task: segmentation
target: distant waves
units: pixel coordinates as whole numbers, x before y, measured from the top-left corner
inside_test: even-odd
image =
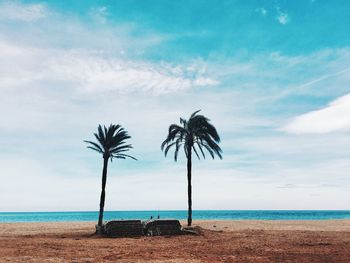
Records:
[[[195,210],[193,213],[193,219],[196,220],[319,220],[342,219],[350,219],[350,210]],[[98,211],[94,212],[0,212],[0,222],[51,222],[74,221],[97,221],[98,215]],[[156,218],[159,216],[161,218],[173,218],[181,220],[187,218],[187,210],[178,210],[176,211],[106,211],[104,214],[104,220],[119,219],[140,219],[145,220],[151,217]]]

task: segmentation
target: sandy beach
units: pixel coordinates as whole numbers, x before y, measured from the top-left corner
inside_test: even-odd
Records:
[[[203,228],[203,233],[199,236],[175,236],[128,238],[104,238],[94,236],[94,222],[33,223],[0,223],[0,262],[350,262],[350,220],[296,221],[273,221],[233,220],[231,221],[195,221],[194,224]]]

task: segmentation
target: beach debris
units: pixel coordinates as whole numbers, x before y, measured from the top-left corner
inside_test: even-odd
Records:
[[[109,237],[130,237],[151,236],[166,236],[186,234],[195,235],[202,235],[203,232],[201,228],[197,226],[195,227],[182,227],[179,220],[171,219],[152,219],[145,221],[141,222],[141,220],[114,220],[110,221],[103,225],[104,229],[103,230],[105,235]]]
[[[192,227],[192,226],[190,227],[186,226],[188,227],[184,227],[182,228],[182,232],[183,234],[198,235],[203,235],[203,231],[201,227],[197,226]]]
[[[105,226],[105,232],[108,237],[138,237],[143,236],[143,226],[141,222],[141,220],[113,220],[108,222]]]
[[[182,233],[181,229],[181,225],[179,221],[178,220],[170,219],[158,219],[156,220],[151,220],[145,221],[143,222],[144,234],[147,236],[152,236],[171,235],[178,235]]]

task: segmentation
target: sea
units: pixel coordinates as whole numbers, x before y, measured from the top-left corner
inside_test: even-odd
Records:
[[[193,210],[193,220],[320,220],[343,219],[350,219],[350,210]],[[98,217],[98,211],[73,211],[71,212],[0,212],[0,223],[15,222],[54,222],[77,221],[97,221]],[[187,210],[163,211],[104,211],[104,220],[138,219],[145,220],[159,217],[165,219],[167,218],[183,220],[187,218]]]

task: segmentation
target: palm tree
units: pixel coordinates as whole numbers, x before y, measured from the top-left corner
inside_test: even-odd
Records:
[[[103,234],[102,226],[103,214],[104,210],[105,198],[105,190],[107,175],[107,171],[108,163],[109,159],[113,160],[113,158],[122,159],[130,158],[135,160],[137,159],[124,153],[128,151],[132,148],[132,144],[126,144],[126,140],[131,138],[125,130],[119,125],[115,125],[111,124],[108,128],[104,125],[103,129],[101,125],[98,126],[98,133],[94,133],[97,142],[87,141],[83,141],[88,144],[87,148],[94,150],[103,155],[103,160],[102,183],[102,189],[100,199],[100,206],[98,224],[96,230],[97,234]]]
[[[220,138],[214,126],[209,123],[209,119],[202,115],[196,114],[201,110],[198,110],[191,115],[188,121],[184,119],[180,118],[180,123],[182,126],[175,124],[169,125],[168,135],[160,147],[164,152],[166,157],[170,148],[174,146],[175,147],[174,156],[175,161],[177,161],[178,153],[182,145],[187,159],[187,169],[188,191],[188,226],[191,226],[192,222],[192,187],[191,183],[192,171],[192,149],[199,160],[201,154],[205,160],[204,150],[208,151],[213,160],[216,154],[222,160],[222,151],[218,144],[220,142]]]

